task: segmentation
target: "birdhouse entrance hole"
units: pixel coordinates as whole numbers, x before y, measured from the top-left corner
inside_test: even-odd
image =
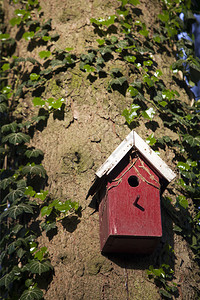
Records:
[[[128,182],[131,187],[137,187],[139,184],[139,180],[137,176],[131,176],[128,178]]]

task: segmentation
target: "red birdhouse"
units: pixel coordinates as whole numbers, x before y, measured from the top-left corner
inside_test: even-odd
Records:
[[[100,239],[101,251],[104,253],[114,252],[131,253],[152,253],[162,235],[161,211],[160,204],[160,194],[162,189],[176,176],[166,164],[140,137],[136,132],[132,131],[103,164],[96,173],[97,176],[98,196],[100,202],[99,207]]]

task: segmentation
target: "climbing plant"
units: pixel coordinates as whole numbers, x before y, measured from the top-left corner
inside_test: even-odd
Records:
[[[14,12],[15,16],[10,21],[10,25],[24,31],[22,38],[27,44],[29,52],[39,45],[45,46],[45,50],[39,52],[38,59],[30,57],[16,57],[12,51],[18,43],[6,32],[6,28],[2,25],[0,37],[2,48],[1,72],[3,79],[1,83],[0,109],[1,141],[0,152],[1,198],[0,215],[1,227],[0,284],[3,297],[7,299],[42,299],[42,292],[38,286],[40,275],[50,274],[52,270],[47,248],[38,246],[37,235],[32,229],[30,220],[34,221],[40,215],[44,221],[41,226],[42,230],[49,231],[56,228],[56,223],[70,213],[78,212],[78,203],[70,200],[63,202],[52,197],[45,188],[46,172],[41,163],[44,155],[42,151],[29,146],[30,140],[37,126],[45,126],[45,122],[51,114],[65,109],[65,98],[45,97],[40,91],[54,75],[78,64],[81,71],[85,72],[90,83],[104,77],[107,90],[111,93],[116,90],[123,95],[132,96],[132,105],[122,111],[126,125],[131,129],[136,128],[140,122],[153,122],[155,115],[159,116],[165,126],[177,133],[178,139],[172,140],[169,136],[157,137],[153,131],[146,141],[156,150],[168,148],[174,152],[174,161],[177,167],[177,175],[176,185],[177,195],[175,201],[170,194],[164,198],[163,205],[168,209],[174,224],[174,231],[185,238],[194,253],[196,262],[200,264],[200,236],[199,159],[200,130],[199,99],[188,104],[180,98],[178,91],[169,88],[163,75],[154,58],[154,54],[173,47],[175,61],[170,67],[173,81],[178,82],[177,74],[181,71],[192,86],[193,82],[189,69],[200,72],[200,60],[194,56],[194,44],[184,39],[177,41],[177,34],[184,30],[189,32],[191,23],[195,21],[191,1],[169,0],[162,0],[162,11],[158,16],[154,27],[149,29],[143,20],[134,13],[135,7],[140,4],[140,0],[121,0],[115,14],[105,18],[92,18],[90,21],[98,35],[96,41],[98,47],[91,47],[78,57],[73,52],[73,48],[58,49],[54,43],[59,37],[58,33],[52,34],[51,20],[42,21],[41,7],[38,0],[19,1],[13,0],[17,7]],[[159,288],[162,296],[169,299],[178,295],[178,288],[174,282],[174,272],[168,261],[160,265],[150,266],[147,273]],[[14,113],[20,98],[25,97],[30,92],[32,96],[32,103],[40,111],[28,121],[18,117]],[[184,22],[178,17],[182,11],[185,16]],[[165,245],[173,256],[171,246]],[[183,53],[187,53],[187,59],[183,58]],[[116,67],[113,62],[120,62]],[[191,202],[193,210],[189,210]],[[34,182],[41,182],[40,186]],[[175,211],[171,210],[172,204]]]
[[[5,31],[6,27],[2,26],[0,35],[2,60],[1,64],[1,72],[2,76],[0,102],[0,124],[1,128],[0,137],[0,184],[1,194],[0,217],[1,228],[0,249],[0,286],[2,299],[43,299],[43,293],[39,286],[40,277],[44,275],[51,278],[53,270],[46,247],[39,248],[37,240],[40,230],[35,229],[33,225],[39,215],[45,218],[40,229],[48,232],[57,227],[56,222],[77,211],[79,207],[78,203],[70,200],[63,202],[50,196],[47,190],[43,190],[46,184],[47,173],[41,163],[44,153],[40,150],[30,146],[31,137],[37,126],[43,126],[49,114],[61,109],[64,99],[49,98],[44,100],[39,97],[33,97],[32,101],[34,106],[41,106],[43,110],[42,114],[38,113],[28,121],[16,115],[15,111],[20,99],[27,93],[34,92],[38,87],[42,87],[47,80],[46,76],[52,73],[56,65],[63,65],[73,63],[67,50],[59,54],[48,51],[41,51],[38,56],[44,60],[43,64],[31,57],[27,58],[12,56],[12,48],[17,42]],[[50,37],[48,33],[51,28],[51,20],[40,24],[40,18],[36,21],[31,20],[31,12],[35,9],[38,13],[41,9],[38,2],[30,0],[22,4],[23,8],[14,10],[16,17],[10,20],[10,25],[32,30],[25,32],[22,37],[29,43],[27,47],[32,47],[34,43],[47,42],[58,37],[56,35]],[[55,56],[54,60],[47,62],[49,55]],[[60,54],[63,61],[57,59]],[[16,4],[20,1],[12,1]],[[3,12],[2,15],[1,13],[3,25]]]

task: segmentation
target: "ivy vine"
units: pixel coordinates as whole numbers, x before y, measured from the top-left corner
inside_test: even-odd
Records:
[[[195,21],[191,1],[167,0],[162,1],[162,12],[157,17],[155,27],[150,31],[145,23],[133,13],[140,0],[119,0],[120,4],[115,14],[106,18],[90,19],[91,23],[98,34],[97,47],[93,47],[79,57],[73,54],[73,48],[55,49],[53,42],[59,38],[58,34],[51,35],[51,20],[41,21],[41,8],[38,0],[19,1],[13,0],[13,4],[20,4],[22,8],[14,10],[15,15],[10,21],[10,25],[23,30],[22,38],[26,41],[28,50],[34,49],[38,45],[42,45],[47,48],[40,52],[37,60],[30,57],[26,58],[13,56],[12,52],[17,42],[6,32],[6,28],[2,25],[0,37],[2,48],[1,74],[3,79],[1,83],[0,108],[1,144],[0,149],[1,203],[0,210],[1,234],[0,247],[1,251],[0,258],[0,284],[3,296],[7,299],[40,299],[44,296],[38,286],[39,276],[52,272],[47,247],[38,248],[37,235],[31,230],[30,217],[33,221],[39,214],[45,219],[41,229],[48,231],[56,228],[56,222],[72,212],[78,212],[78,203],[68,200],[63,203],[58,199],[52,199],[45,189],[46,172],[41,163],[44,155],[42,151],[29,146],[32,133],[38,125],[44,126],[49,114],[65,109],[65,99],[61,98],[56,99],[52,97],[46,99],[39,91],[53,75],[79,64],[80,70],[88,74],[88,79],[92,82],[100,78],[105,78],[108,83],[106,87],[111,94],[115,89],[124,95],[130,95],[134,102],[122,112],[126,123],[131,129],[137,127],[140,121],[152,122],[155,115],[159,116],[165,126],[178,134],[178,139],[172,141],[169,136],[157,137],[153,131],[146,141],[156,150],[170,148],[174,153],[178,176],[176,183],[177,192],[176,203],[172,206],[173,201],[170,195],[163,200],[163,204],[168,210],[175,225],[174,232],[183,236],[186,240],[194,253],[196,262],[200,265],[200,201],[199,166],[200,158],[199,101],[192,101],[189,105],[180,99],[179,93],[175,90],[167,88],[162,70],[158,69],[153,55],[157,52],[163,50],[164,45],[171,48],[175,44],[174,56],[177,60],[170,66],[173,81],[180,83],[176,73],[180,70],[192,85],[195,80],[187,70],[191,69],[200,72],[200,60],[194,56],[194,44],[184,39],[177,41],[177,34],[190,29],[191,23]],[[151,266],[147,272],[149,277],[153,279],[163,297],[169,299],[178,295],[178,288],[175,283],[170,284],[174,277],[174,272],[169,262],[156,266]],[[20,98],[25,96],[29,92],[33,93],[32,104],[40,109],[39,114],[26,122],[15,116],[14,112]],[[119,60],[126,68],[112,67],[107,62]],[[184,22],[178,17],[182,11],[185,16]],[[189,205],[192,201],[193,211],[190,212]],[[187,53],[187,58],[183,60],[183,53]],[[32,10],[36,18],[32,19]],[[183,80],[182,84],[189,91]],[[34,182],[41,182],[40,186]],[[173,250],[169,247],[169,252]]]

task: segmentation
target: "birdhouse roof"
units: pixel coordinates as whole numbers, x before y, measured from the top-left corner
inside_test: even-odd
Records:
[[[160,176],[165,178],[168,182],[172,181],[176,176],[176,175],[168,166],[151,148],[135,131],[131,131],[128,135],[123,141],[114,151],[97,171],[96,173],[97,177],[101,178],[104,174],[108,175],[122,159],[133,147],[141,154],[159,174]]]

